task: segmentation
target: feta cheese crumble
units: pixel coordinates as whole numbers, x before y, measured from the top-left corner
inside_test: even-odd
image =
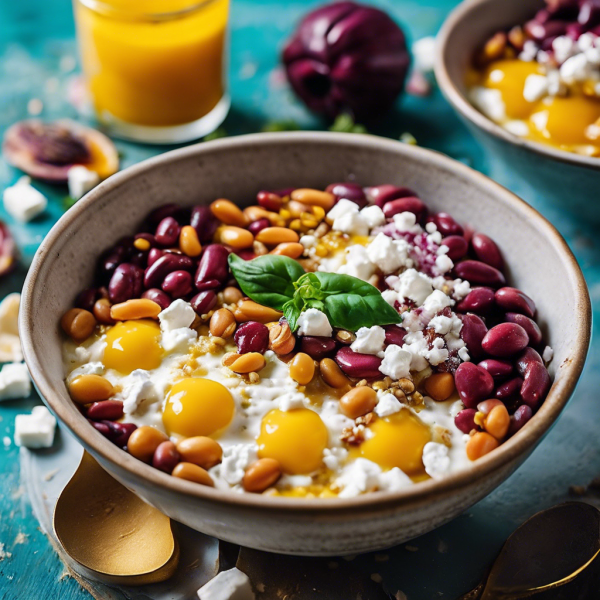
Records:
[[[24,223],[30,221],[45,210],[47,205],[47,200],[45,196],[31,185],[31,177],[23,176],[14,185],[6,188],[3,194],[3,201],[5,210],[15,219]]]
[[[16,445],[26,447],[32,449],[47,448],[52,446],[56,425],[56,419],[45,406],[35,406],[32,410],[31,414],[20,414],[15,417],[15,427],[14,440]]]
[[[308,336],[331,337],[333,330],[325,313],[317,309],[311,308],[302,312],[297,321],[298,328],[297,333],[300,336]]]

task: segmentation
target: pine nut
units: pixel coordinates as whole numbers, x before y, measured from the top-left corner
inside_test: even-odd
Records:
[[[211,477],[204,468],[188,462],[180,462],[174,469],[171,474],[172,476],[194,482],[205,486],[214,487],[214,483]]]
[[[225,308],[221,308],[214,312],[210,320],[209,329],[212,336],[224,338],[230,337],[234,333],[236,326],[236,320],[233,313],[229,310]]]
[[[117,321],[133,320],[140,319],[151,318],[156,319],[162,310],[159,304],[151,300],[142,298],[128,300],[122,303],[112,305],[110,308],[110,317]]]
[[[229,367],[233,372],[240,374],[245,374],[261,370],[266,365],[266,361],[263,355],[258,352],[251,352],[238,356]]]
[[[200,255],[202,251],[202,246],[199,240],[198,235],[194,227],[189,225],[182,227],[181,232],[180,231],[179,246],[183,253],[190,257],[196,257]]]
[[[256,237],[256,240],[261,242],[269,246],[275,246],[282,243],[289,242],[293,242],[297,243],[299,241],[299,237],[297,233],[285,227],[267,227],[259,232]]]
[[[377,403],[377,394],[373,389],[365,385],[358,387],[352,389],[343,396],[340,400],[340,410],[347,416],[354,419],[364,415],[372,411],[375,407]]]
[[[250,300],[245,300],[238,305],[234,310],[235,319],[239,322],[251,321],[257,321],[261,323],[268,323],[274,321],[278,321],[283,315],[283,313],[262,305]]]
[[[298,352],[290,363],[289,373],[291,378],[301,385],[307,385],[313,378],[315,370],[315,364],[313,359],[307,354],[300,352]]]
[[[334,360],[329,358],[325,358],[320,361],[319,366],[321,376],[327,385],[339,389],[351,386],[350,381],[344,374],[340,368]]]
[[[271,252],[271,254],[278,255],[286,256],[294,259],[298,258],[302,255],[304,251],[304,247],[302,244],[295,242],[286,242],[277,245]]]
[[[210,208],[214,216],[226,225],[232,225],[238,227],[246,227],[249,221],[248,218],[237,205],[230,201],[225,199],[219,199],[211,203]]]
[[[313,189],[304,188],[294,190],[291,194],[291,199],[300,202],[314,206],[318,206],[328,211],[332,208],[335,202],[335,196],[331,193]]]
[[[183,461],[191,463],[201,467],[204,469],[209,469],[217,464],[221,462],[223,452],[221,447],[216,441],[209,437],[201,436],[197,436],[181,440],[177,445],[177,449],[180,454]]]
[[[230,246],[233,248],[238,250],[248,248],[252,246],[254,239],[253,235],[248,230],[233,226],[222,226],[217,229],[216,236],[216,240],[222,244]]]
[[[262,458],[250,465],[246,471],[242,481],[244,489],[248,492],[261,493],[273,485],[281,477],[281,468],[279,463],[276,459],[268,458]]]
[[[77,342],[81,342],[87,339],[93,332],[96,326],[96,320],[91,312],[78,308],[72,308],[64,314],[61,320],[61,325],[66,334]]]

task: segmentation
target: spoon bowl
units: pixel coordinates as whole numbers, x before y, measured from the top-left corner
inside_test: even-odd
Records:
[[[101,581],[123,585],[139,585],[164,581],[174,573],[179,559],[179,549],[168,517],[146,503],[119,483],[103,470],[90,454],[84,452],[79,467],[58,498],[54,515],[54,529],[58,539],[69,556],[81,566],[85,575]]]

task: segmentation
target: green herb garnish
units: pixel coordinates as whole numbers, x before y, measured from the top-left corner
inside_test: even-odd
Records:
[[[343,113],[338,115],[333,123],[329,128],[330,131],[335,132],[356,133],[363,134],[368,132],[365,126],[360,124],[356,124],[353,118],[349,113]]]
[[[384,300],[379,290],[370,284],[352,276],[322,272],[306,273],[299,263],[288,257],[268,255],[261,256],[249,261],[244,260],[234,254],[230,254],[228,261],[233,274],[243,292],[255,302],[283,312],[292,331],[296,329],[299,316],[306,309],[315,308],[324,312],[333,327],[354,331],[360,328],[401,323],[401,318],[397,311]]]
[[[300,127],[298,123],[292,119],[284,119],[286,120],[275,121],[269,122],[264,125],[262,129],[263,132],[272,132],[295,131],[300,130]]]
[[[224,127],[219,127],[212,132],[203,137],[203,141],[210,141],[226,137],[228,136],[228,134]]]
[[[63,198],[61,202],[64,211],[66,211],[72,207],[76,204],[77,200],[72,197],[68,195]]]

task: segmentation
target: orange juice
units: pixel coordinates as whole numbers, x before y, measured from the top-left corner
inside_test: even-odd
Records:
[[[181,136],[190,138],[209,133],[197,129],[187,134],[181,126],[194,123],[211,114],[226,96],[226,53],[228,0],[75,0],[75,11],[83,69],[95,108],[100,119],[107,122],[137,126],[142,134],[155,128],[178,128],[177,139],[146,141],[182,141]],[[212,122],[209,130],[215,128],[220,122]]]

